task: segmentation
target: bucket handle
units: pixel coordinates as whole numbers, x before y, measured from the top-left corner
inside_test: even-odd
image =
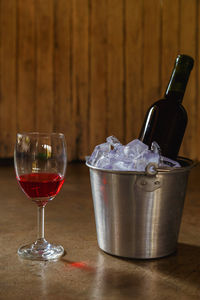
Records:
[[[152,176],[156,175],[158,172],[157,170],[158,166],[156,163],[150,163],[146,166],[145,170],[146,174]]]
[[[142,176],[138,177],[138,178],[136,181],[136,185],[141,189],[146,192],[152,192],[160,188],[161,187],[161,183],[158,179],[156,175],[158,172],[157,167],[158,169],[158,165],[155,163],[149,163],[146,167],[145,172],[146,174]]]

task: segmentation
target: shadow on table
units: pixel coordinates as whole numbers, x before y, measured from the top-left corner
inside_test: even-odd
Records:
[[[182,300],[187,295],[200,296],[199,284],[200,272],[200,247],[180,243],[178,246],[177,252],[170,256],[152,260],[147,260],[125,259],[116,257],[116,260],[119,260],[119,267],[115,260],[115,266],[113,266],[113,261],[109,267],[107,255],[100,252],[98,258],[98,265],[92,286],[92,296],[103,296],[111,294],[117,299],[123,295],[124,299],[133,296],[144,299],[154,297],[156,292],[158,297],[162,297],[162,294],[170,298],[178,294]]]
[[[179,243],[177,249],[175,253],[167,257],[157,259],[149,260],[151,261],[145,260],[127,260],[137,266],[141,267],[148,272],[148,271],[152,272],[161,279],[166,280],[170,283],[178,285],[180,287],[188,287],[195,288],[199,289],[200,283],[199,279],[200,277],[200,247],[198,246]]]

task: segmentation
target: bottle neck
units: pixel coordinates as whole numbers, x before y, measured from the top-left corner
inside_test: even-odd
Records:
[[[165,94],[165,99],[167,99],[171,101],[176,101],[178,103],[182,103],[184,94],[183,92],[174,91],[172,90],[168,90],[170,91],[166,91]]]
[[[180,103],[182,102],[186,88],[190,73],[192,68],[187,64],[186,63],[184,64],[181,62],[177,62],[174,68],[168,85],[165,94],[165,98],[171,100],[176,101]]]

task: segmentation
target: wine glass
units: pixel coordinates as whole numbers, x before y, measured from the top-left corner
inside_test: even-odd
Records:
[[[64,254],[64,248],[59,245],[50,244],[44,237],[44,209],[47,203],[53,199],[59,192],[64,182],[64,177],[67,163],[67,159],[65,138],[62,133],[38,133],[33,132],[31,133],[18,133],[17,135],[14,156],[14,161],[16,176],[18,182],[21,188],[28,198],[32,199],[37,204],[38,214],[38,235],[37,239],[34,243],[23,246],[18,249],[18,255],[23,258],[33,260],[55,260]]]

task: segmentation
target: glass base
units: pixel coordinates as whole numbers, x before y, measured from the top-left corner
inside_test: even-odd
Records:
[[[62,246],[58,245],[54,245],[49,243],[44,239],[40,239],[35,242],[35,243],[23,246],[18,249],[18,254],[21,258],[25,259],[34,260],[44,261],[49,260],[56,260],[61,257],[64,253],[64,249]]]

